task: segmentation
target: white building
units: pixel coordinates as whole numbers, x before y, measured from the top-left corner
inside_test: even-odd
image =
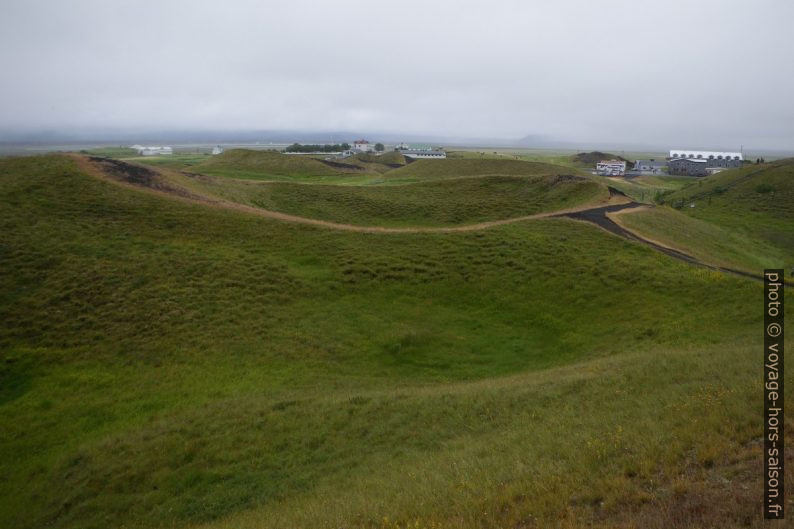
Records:
[[[446,151],[440,150],[398,150],[402,155],[408,158],[415,159],[446,159]]]
[[[625,175],[626,165],[626,161],[616,160],[602,160],[596,164],[596,170],[597,174],[607,176],[621,176]]]
[[[352,146],[352,150],[356,151],[365,152],[369,152],[373,150],[373,146],[366,140],[362,139],[360,140],[354,141]]]
[[[212,149],[211,155],[218,155],[223,153],[224,151],[223,149],[219,144]]]
[[[642,174],[661,174],[667,169],[668,163],[666,160],[658,161],[654,159],[649,159],[645,160],[635,160],[633,170]]]
[[[173,149],[169,146],[134,146],[134,148],[137,147],[138,154],[144,156],[165,155],[169,155],[173,154]]]
[[[743,161],[743,157],[742,153],[738,152],[702,151],[686,150],[678,149],[670,149],[670,158],[673,159],[685,158],[692,159],[729,160]]]

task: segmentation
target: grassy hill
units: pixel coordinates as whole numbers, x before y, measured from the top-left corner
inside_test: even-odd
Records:
[[[182,181],[184,185],[208,195],[244,204],[304,217],[361,225],[386,226],[450,226],[517,217],[568,208],[609,198],[607,188],[591,180],[579,177],[557,177],[551,176],[523,177],[493,176],[487,177],[429,181],[402,185],[372,186],[309,185],[289,183],[250,183],[221,179]]]
[[[644,175],[630,178],[616,177],[597,177],[604,182],[608,182],[609,185],[618,189],[638,202],[651,204],[664,199],[665,194],[669,194],[698,181],[698,177],[680,176],[659,176]]]
[[[495,176],[520,176],[561,175],[579,174],[576,170],[546,163],[530,162],[512,159],[447,158],[440,160],[421,159],[398,169],[389,172],[386,176],[388,182],[398,183],[468,177]]]
[[[526,176],[578,174],[576,170],[546,163],[530,162],[513,159],[469,159],[419,160],[407,165],[403,156],[395,152],[377,156],[370,154],[359,154],[345,159],[326,161],[307,156],[286,155],[273,151],[257,151],[242,149],[234,149],[212,157],[191,167],[191,171],[208,175],[252,179],[279,180],[313,183],[346,184],[396,184],[452,178],[480,176]]]
[[[236,211],[175,200],[90,177],[64,156],[0,159],[0,476],[0,520],[14,528],[292,528],[359,527],[363,528],[630,527],[743,527],[758,518],[760,409],[758,284],[687,265],[579,222],[562,219],[523,222],[478,232],[450,234],[382,234],[339,232],[274,221]]]
[[[210,153],[186,153],[182,152],[164,156],[121,156],[105,155],[98,152],[97,156],[106,156],[121,159],[125,161],[161,168],[168,168],[178,170],[185,170],[206,161],[210,159]]]
[[[288,155],[273,151],[265,151],[242,149],[230,149],[219,155],[213,156],[205,161],[194,166],[192,170],[200,173],[226,177],[273,180],[285,180],[308,179],[312,181],[320,181],[335,177],[358,174],[367,172],[360,167],[342,162],[330,164],[315,158],[303,155]]]
[[[614,154],[597,151],[590,152],[583,152],[572,156],[572,160],[576,163],[594,167],[599,162],[605,160],[621,160],[627,162],[627,164],[631,164],[632,162],[620,156]]]
[[[724,225],[737,227],[744,226],[751,229],[769,227],[767,223],[771,222],[777,227],[794,229],[790,222],[794,215],[794,162],[784,161],[778,163],[764,164],[759,166],[751,165],[743,168],[725,171],[699,180],[694,184],[665,197],[667,203],[674,205],[678,202],[682,205],[696,204],[688,213],[692,216]],[[794,240],[781,235],[785,244],[794,245]]]
[[[360,153],[344,160],[354,163],[360,162],[367,164],[373,164],[384,167],[384,171],[400,167],[406,165],[406,158],[400,153],[395,151],[391,151],[378,155],[371,153]]]
[[[627,226],[662,242],[682,249],[707,261],[727,266],[734,266],[756,273],[763,268],[794,267],[794,163],[783,160],[772,164],[755,165],[723,172],[701,179],[664,197],[665,204],[675,206],[621,216],[621,221]]]

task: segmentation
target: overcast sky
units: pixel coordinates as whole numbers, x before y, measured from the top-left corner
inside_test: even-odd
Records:
[[[138,0],[0,0],[0,130],[13,131],[104,129],[300,130],[411,133],[437,136],[511,138],[534,135],[572,141],[623,142],[714,148],[762,147],[794,150],[794,3],[789,0],[606,0],[370,1]]]

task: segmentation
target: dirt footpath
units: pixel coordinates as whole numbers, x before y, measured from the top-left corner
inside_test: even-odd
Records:
[[[502,225],[529,220],[559,216],[565,213],[572,213],[610,204],[622,204],[628,202],[626,195],[610,193],[609,199],[595,203],[591,203],[568,209],[465,225],[444,227],[397,227],[363,226],[302,217],[233,202],[209,196],[199,195],[170,184],[160,173],[148,167],[112,159],[73,155],[80,168],[89,174],[102,179],[119,183],[161,195],[166,195],[207,205],[240,211],[277,220],[338,230],[368,233],[451,233],[476,231]]]
[[[592,223],[603,229],[620,237],[646,245],[664,254],[687,263],[760,281],[764,280],[763,276],[751,274],[740,270],[712,265],[704,262],[695,257],[642,236],[625,228],[613,220],[611,216],[615,216],[648,209],[652,207],[634,202],[629,203],[599,207],[571,213],[563,213],[559,215],[573,219]]]
[[[609,198],[596,203],[587,204],[569,209],[459,226],[441,227],[397,227],[363,226],[313,219],[245,205],[209,196],[199,195],[171,184],[161,173],[148,167],[106,158],[72,155],[80,168],[90,175],[126,186],[194,203],[234,210],[281,221],[343,231],[367,233],[452,233],[476,231],[513,223],[536,219],[564,217],[593,224],[619,237],[648,246],[664,254],[687,263],[756,280],[763,281],[763,277],[739,270],[711,265],[676,249],[668,247],[626,229],[614,221],[609,215],[618,215],[646,209],[650,206],[634,202],[619,190],[609,187]]]

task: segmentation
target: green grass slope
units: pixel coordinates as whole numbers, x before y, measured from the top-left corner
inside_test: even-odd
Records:
[[[666,197],[666,203],[688,206],[695,202],[695,208],[683,208],[688,215],[732,228],[756,230],[774,244],[794,248],[794,162],[781,162],[725,171],[699,181]]]
[[[362,169],[379,173],[384,173],[406,165],[406,158],[399,152],[392,151],[378,155],[371,153],[361,153],[338,161],[343,163],[356,165],[362,167]]]
[[[174,200],[90,178],[64,156],[0,159],[0,494],[0,521],[14,528],[203,527],[211,528],[440,527],[604,526],[679,527],[739,527],[756,518],[762,477],[755,467],[760,429],[758,284],[687,265],[584,224],[562,219],[525,222],[473,233],[385,235],[322,230]]]
[[[764,268],[781,268],[791,261],[791,253],[784,248],[774,246],[756,234],[742,230],[736,230],[693,217],[669,207],[658,207],[651,209],[618,216],[618,222],[631,230],[660,242],[667,246],[671,246],[697,258],[704,262],[718,266],[739,269],[759,276]]]
[[[396,183],[467,177],[496,176],[526,176],[579,174],[575,169],[550,164],[509,159],[448,158],[439,160],[421,159],[409,164],[404,167],[391,171],[385,175],[388,181]]]
[[[583,177],[516,177],[496,176],[492,177],[439,180],[395,186],[371,186],[308,185],[288,183],[249,183],[222,179],[183,181],[185,185],[206,194],[249,205],[305,217],[366,226],[448,226],[511,218],[567,208],[606,199],[608,194],[607,188]]]
[[[211,155],[207,153],[174,153],[176,154],[161,156],[129,156],[115,157],[129,162],[162,168],[167,168],[177,170],[186,170],[205,161],[209,160]]]
[[[273,151],[263,151],[243,149],[232,149],[226,151],[192,167],[192,170],[204,174],[228,177],[273,180],[297,180],[308,179],[312,181],[321,181],[330,177],[348,176],[366,172],[359,167],[341,161],[339,165],[333,166],[310,156],[298,155],[288,155]]]
[[[651,204],[657,201],[663,200],[664,195],[671,193],[692,184],[694,182],[698,181],[698,177],[680,176],[657,176],[643,175],[631,178],[617,177],[607,177],[599,176],[595,178],[608,184],[609,185],[618,189],[633,199],[638,202]]]
[[[665,203],[679,209],[661,208],[620,217],[626,226],[667,244],[675,246],[712,263],[737,267],[757,274],[763,268],[794,268],[794,163],[783,162],[748,167],[722,172],[700,180],[682,189],[665,196]]]

